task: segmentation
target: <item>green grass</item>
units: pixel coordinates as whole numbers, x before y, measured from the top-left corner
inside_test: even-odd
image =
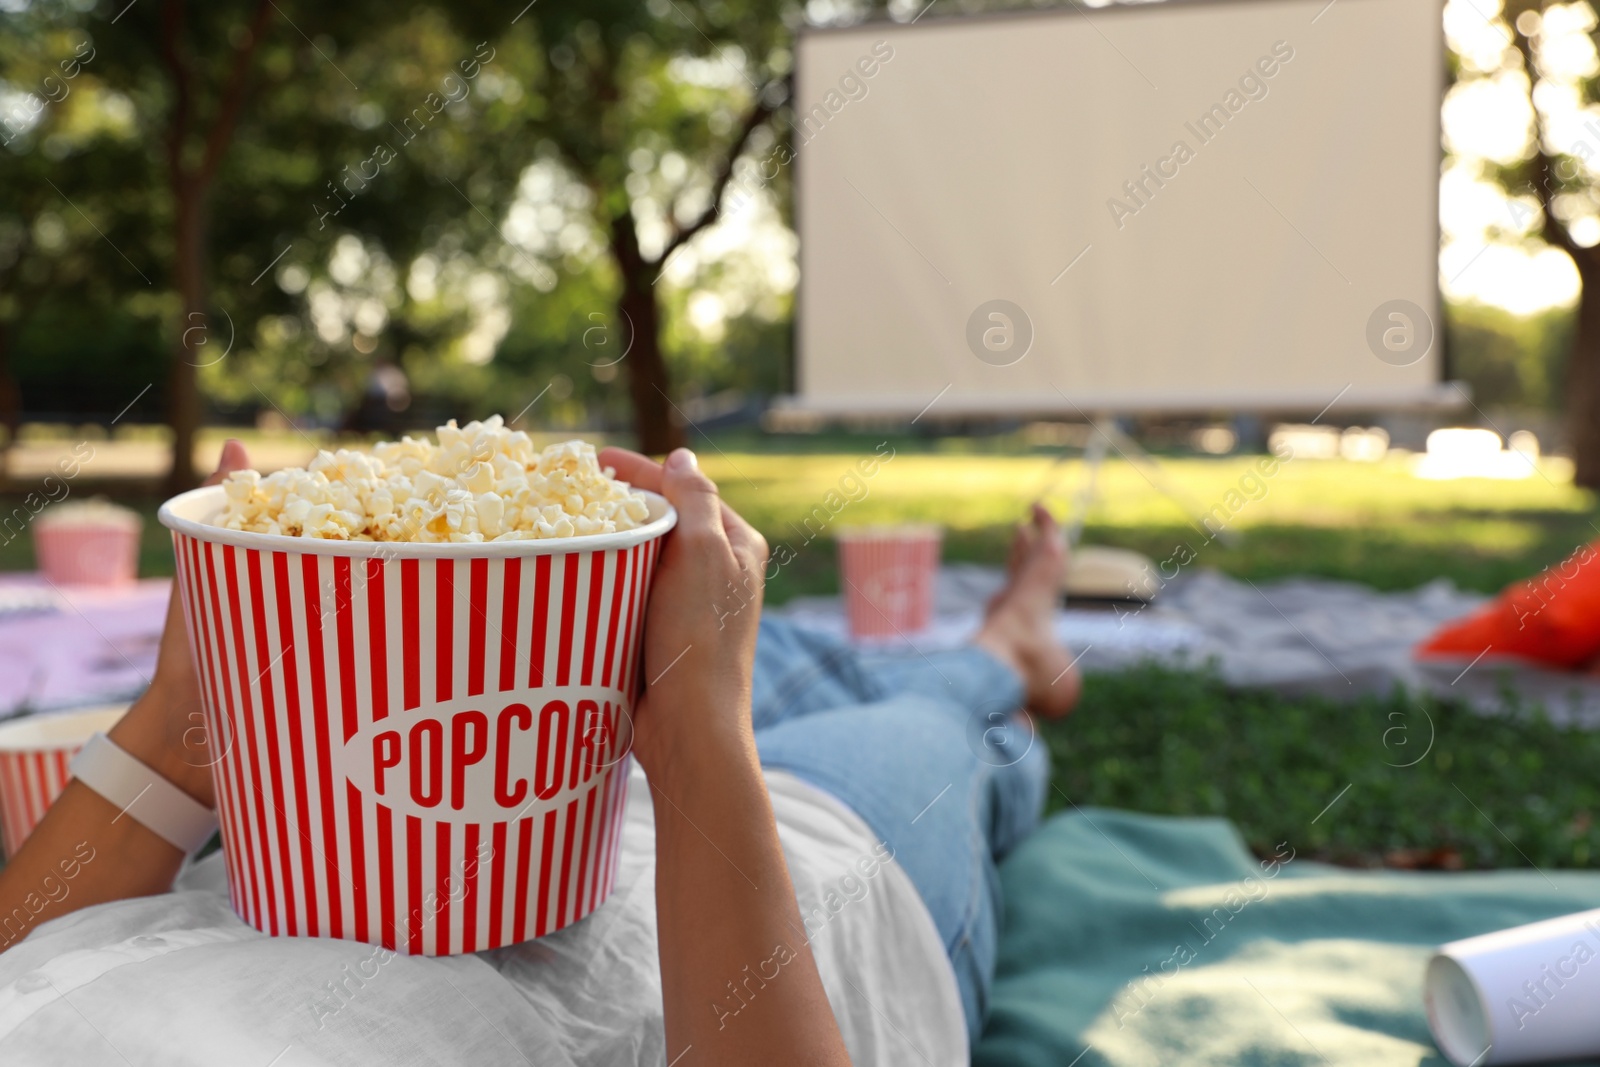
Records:
[[[1463,708],[1397,695],[1345,704],[1316,699],[1287,699],[1265,691],[1230,689],[1209,673],[1153,667],[1087,677],[1081,706],[1069,719],[1042,727],[1055,765],[1049,809],[1095,805],[1171,814],[1225,816],[1235,821],[1252,847],[1266,855],[1285,840],[1303,855],[1354,865],[1576,868],[1600,866],[1600,780],[1593,771],[1600,758],[1600,732],[1554,726],[1537,710],[1506,717],[1483,717]]]
[[[1086,519],[1085,542],[1136,548],[1161,562],[1185,545],[1195,553],[1194,565],[1256,580],[1303,574],[1360,581],[1385,589],[1407,589],[1442,575],[1469,589],[1492,591],[1562,558],[1597,533],[1594,498],[1552,471],[1549,480],[1428,482],[1413,478],[1405,457],[1374,464],[1302,460],[1282,464],[1253,501],[1241,495],[1226,525],[1234,540],[1207,539],[1215,527],[1195,529],[1184,509],[1154,489],[1137,467],[1115,458],[1106,463]],[[703,464],[729,500],[777,545],[788,544],[796,559],[779,571],[768,592],[775,603],[803,593],[835,592],[837,581],[829,530],[848,523],[927,520],[946,526],[946,559],[998,562],[1025,502],[1053,485],[1047,500],[1059,516],[1070,512],[1084,476],[1079,460],[1056,467],[1048,456],[912,452],[896,440],[897,453],[845,503],[841,485],[876,442],[864,444],[859,451],[813,454],[703,453]],[[1226,503],[1260,457],[1176,458],[1162,460],[1163,472],[1203,512]]]
[[[1490,592],[1557,560],[1600,532],[1593,494],[1572,488],[1558,463],[1529,480],[1429,482],[1412,477],[1405,456],[1373,464],[1299,459],[1283,463],[1253,501],[1241,496],[1226,525],[1234,540],[1208,539],[1209,530],[1192,527],[1185,510],[1154,489],[1140,469],[1114,456],[1104,466],[1086,521],[1084,541],[1139,549],[1160,562],[1185,545],[1197,555],[1194,564],[1257,580],[1300,573],[1361,581],[1386,589],[1404,589],[1442,575],[1467,588]],[[831,532],[850,523],[928,520],[946,526],[946,559],[996,562],[1003,558],[1011,527],[1029,500],[1048,488],[1047,501],[1062,517],[1071,511],[1085,472],[1079,459],[1056,465],[1048,454],[986,452],[984,439],[913,440],[909,438],[838,437],[770,439],[760,451],[699,443],[703,466],[718,482],[726,498],[777,545],[788,545],[795,559],[779,570],[769,589],[770,602],[838,590]],[[1203,512],[1227,502],[1261,457],[1176,457],[1161,459],[1163,474]],[[73,484],[75,498],[101,491],[139,509],[147,518],[141,574],[171,574],[170,542],[153,518],[160,499],[141,483],[85,482]],[[0,569],[27,569],[34,565],[30,538],[0,536]],[[863,478],[857,466],[881,447],[895,454]],[[11,512],[23,497],[0,494],[0,516]]]
[[[1107,805],[1166,813],[1226,815],[1261,849],[1286,839],[1303,853],[1350,863],[1581,867],[1600,865],[1600,833],[1590,823],[1600,804],[1600,733],[1557,729],[1534,713],[1488,720],[1461,709],[1395,697],[1347,705],[1230,689],[1208,674],[1144,669],[1089,678],[1081,710],[1045,732],[1057,760],[1052,804]],[[1414,479],[1405,456],[1371,464],[1300,459],[1284,463],[1253,495],[1230,499],[1259,457],[1163,458],[1162,471],[1203,511],[1222,503],[1234,540],[1212,539],[1129,462],[1108,460],[1086,520],[1085,542],[1137,548],[1159,561],[1187,545],[1195,564],[1258,580],[1305,573],[1403,590],[1443,575],[1465,588],[1492,592],[1561,558],[1600,532],[1593,495],[1573,488],[1558,462],[1527,480],[1431,482]],[[929,520],[946,526],[946,559],[998,562],[1025,502],[1043,491],[1059,516],[1070,511],[1083,477],[1082,464],[978,439],[891,439],[835,436],[813,439],[699,441],[702,462],[730,502],[791,556],[769,585],[769,601],[838,590],[832,531],[849,523]],[[74,493],[108,491],[146,514],[141,574],[171,574],[170,541],[153,519],[158,499],[128,485],[74,485]],[[0,537],[0,569],[32,568],[31,540]],[[856,465],[891,447],[895,454],[865,478]],[[0,497],[3,515],[21,498]]]

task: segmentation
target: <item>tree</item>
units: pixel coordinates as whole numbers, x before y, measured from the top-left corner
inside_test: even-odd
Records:
[[[656,285],[671,256],[717,219],[721,201],[736,163],[753,132],[771,116],[779,89],[768,89],[757,94],[732,145],[725,150],[713,180],[707,204],[685,224],[675,220],[665,246],[652,258],[642,251],[636,221],[630,212],[619,211],[610,218],[611,251],[622,283],[617,312],[632,328],[633,350],[629,373],[630,389],[640,447],[648,453],[665,453],[683,443],[683,432],[673,417],[670,381],[661,345],[662,328],[660,299]]]
[[[81,191],[67,181],[57,161],[35,150],[39,136],[2,159],[7,180],[37,174],[29,189],[56,181],[82,195],[86,213],[104,225],[109,206],[148,221],[135,240],[107,238],[109,245],[137,249],[141,282],[157,293],[172,350],[163,397],[174,439],[168,490],[195,484],[191,450],[201,417],[200,374],[214,380],[223,324],[231,324],[230,358],[250,380],[251,406],[275,403],[260,383],[296,385],[320,373],[360,377],[355,364],[375,355],[342,337],[345,358],[290,366],[285,377],[261,374],[261,328],[291,312],[308,313],[300,293],[272,283],[289,268],[321,274],[339,241],[356,233],[386,246],[402,266],[445,229],[475,215],[458,190],[475,180],[510,185],[532,150],[527,140],[505,135],[513,116],[497,113],[498,129],[453,121],[461,117],[441,76],[464,89],[481,64],[436,9],[417,8],[396,19],[391,6],[372,2],[319,7],[261,0],[190,7],[182,0],[164,0],[160,6],[133,6],[115,16],[50,12],[55,24],[73,28],[96,52],[92,75],[132,111],[134,159],[112,156],[98,143],[74,168],[91,176]],[[350,174],[374,164],[374,141],[390,140],[378,181]],[[19,264],[38,277],[44,251],[23,246]],[[403,147],[401,125],[430,127],[417,147]],[[38,51],[52,31],[27,36],[18,52]],[[371,132],[386,113],[397,132]],[[37,210],[37,195],[29,208],[19,203],[19,219]],[[397,341],[432,336],[399,330]],[[59,287],[63,277],[58,269],[48,284]],[[58,107],[45,120],[59,122]]]
[[[126,184],[138,187],[144,166],[136,129],[126,116],[126,99],[108,91],[98,76],[96,48],[78,27],[55,25],[48,12],[31,9],[8,16],[17,32],[0,38],[0,74],[17,92],[0,112],[0,424],[6,428],[6,449],[14,443],[22,415],[22,392],[14,365],[15,347],[33,323],[68,305],[117,306],[130,296],[153,291],[149,277],[120,250],[143,247],[151,237],[151,223],[137,195],[127,195]]]
[[[361,196],[334,229],[373,243],[376,253],[402,270],[433,245],[456,245],[469,233],[486,242],[504,234],[499,223],[538,144],[552,146],[561,164],[589,190],[592,222],[604,236],[616,276],[615,321],[627,335],[626,368],[637,439],[646,451],[663,452],[683,441],[663,345],[663,301],[656,284],[671,257],[716,221],[738,157],[783,101],[787,34],[775,5],[714,3],[701,11],[668,1],[642,7],[630,0],[600,4],[558,1],[536,5],[508,22],[500,6],[461,3],[414,10],[406,26],[374,37],[346,25],[331,28],[355,67],[370,59],[374,68],[354,95],[325,77],[332,94],[347,96],[346,114],[374,102],[384,114],[406,114],[416,89],[401,78],[384,85],[375,75],[397,54],[421,55],[445,41],[482,42],[526,91],[519,107],[501,102],[404,156],[383,182],[388,195]],[[648,144],[690,160],[679,175],[657,174],[666,208],[653,219],[627,187],[639,150]],[[390,316],[390,332],[400,335],[394,358],[424,359],[404,335],[438,346],[443,336],[422,326],[427,314],[403,294]],[[258,136],[292,123],[278,84],[259,100]],[[735,87],[698,85],[674,70],[688,58],[720,68]],[[501,264],[528,280],[551,267],[526,264],[526,251],[507,249]],[[225,102],[210,135],[223,144],[231,123]],[[184,384],[193,359],[177,357],[173,386]],[[320,233],[310,249],[327,252],[336,233]],[[184,301],[185,316],[203,308],[204,294]],[[233,74],[244,69],[249,57],[237,43]],[[220,179],[237,198],[233,182],[247,179],[230,173]],[[233,100],[231,80],[222,100]],[[441,26],[432,11],[450,20]]]
[[[786,98],[787,32],[776,4],[716,2],[697,8],[662,0],[641,5],[632,0],[598,3],[556,1],[531,8],[548,62],[534,85],[547,102],[533,124],[538,134],[556,147],[562,163],[594,192],[596,221],[605,233],[618,278],[617,315],[633,344],[627,360],[630,393],[639,445],[647,452],[664,453],[684,441],[662,345],[662,305],[657,283],[670,258],[715,221],[739,156]],[[640,202],[660,203],[648,195],[634,197],[627,188],[635,152],[656,156],[645,142],[658,139],[692,162],[679,176],[654,174],[667,185],[658,219]],[[674,74],[673,66],[688,57],[726,68],[737,85],[733,89],[700,87]],[[728,115],[729,96],[741,97],[742,115]]]
[[[525,70],[538,59],[521,35],[501,40],[509,16],[499,10],[476,38],[452,21],[467,9],[416,7],[401,18],[374,19],[365,32],[350,37],[312,78],[302,72],[258,95],[234,157],[220,179],[218,245],[234,251],[217,265],[224,306],[246,309],[240,354],[203,368],[202,384],[209,396],[246,408],[275,408],[336,424],[379,366],[400,366],[415,386],[446,406],[417,413],[417,420],[466,415],[490,395],[503,406],[489,361],[506,329],[513,287],[552,290],[564,265],[545,254],[501,239],[512,227],[501,221],[535,152],[525,115],[532,98],[521,90]]]
[[[162,395],[175,436],[169,489],[193,483],[190,454],[201,415],[200,389],[241,408],[315,408],[319,389],[357,390],[375,362],[402,364],[413,377],[451,391],[493,388],[481,364],[502,335],[461,309],[460,287],[491,272],[510,285],[532,282],[542,293],[583,275],[564,308],[608,291],[631,350],[623,364],[641,445],[660,452],[682,439],[663,343],[666,304],[655,283],[675,256],[715,221],[740,153],[771,133],[766,124],[783,99],[787,33],[775,4],[612,0],[598,5],[549,0],[514,15],[485,1],[416,6],[397,17],[391,6],[357,2],[335,7],[255,0],[199,6],[163,0],[112,14],[51,11],[55,25],[76,27],[99,50],[93,74],[133,110],[132,161],[113,174],[98,171],[83,204],[100,227],[130,204],[145,227],[131,239],[145,286],[159,295],[138,305],[164,319],[172,355]],[[545,256],[506,236],[522,177],[540,159],[553,161],[588,193],[580,213],[602,256],[598,263],[557,250]],[[492,64],[498,91],[465,87],[471,100],[440,101],[439,77]],[[527,374],[560,343],[551,320],[523,336],[519,373]],[[591,322],[576,322],[555,365],[594,367],[582,357]],[[3,163],[9,179],[24,164],[49,177],[53,161],[37,154]],[[438,267],[440,296],[418,295],[416,269]],[[334,268],[358,260],[360,279]],[[226,322],[229,357],[217,363]],[[128,294],[107,291],[97,299],[117,303]],[[497,314],[527,302],[506,298]],[[60,274],[40,282],[59,292]]]
[[[256,52],[277,10],[270,0],[258,0],[246,26],[233,36],[221,67],[210,80],[193,54],[191,23],[184,0],[164,0],[161,12],[160,54],[169,79],[172,100],[164,133],[167,179],[174,209],[174,281],[180,300],[180,324],[204,321],[210,309],[207,300],[209,273],[207,240],[214,183],[223,158],[229,150],[251,82]],[[168,422],[173,432],[172,461],[166,489],[173,494],[198,483],[192,460],[195,436],[202,417],[196,378],[199,353],[192,341],[200,336],[181,328],[172,358],[168,391]],[[200,95],[209,87],[217,99],[209,124],[202,125],[197,115]]]
[[[1542,215],[1538,231],[1545,241],[1567,253],[1579,273],[1582,291],[1567,368],[1565,415],[1575,462],[1575,484],[1588,488],[1600,488],[1600,248],[1592,239],[1578,240],[1573,225],[1582,219],[1593,219],[1600,195],[1595,184],[1600,159],[1587,141],[1576,142],[1568,152],[1557,147],[1549,116],[1540,105],[1539,85],[1546,82],[1555,90],[1574,89],[1585,106],[1597,100],[1592,76],[1580,80],[1547,76],[1540,64],[1541,37],[1545,23],[1539,3],[1515,0],[1506,7],[1505,18],[1512,25],[1508,33],[1527,76],[1534,115],[1533,143],[1529,163],[1514,170],[1507,184],[1531,187]],[[1587,32],[1595,32],[1592,17]]]

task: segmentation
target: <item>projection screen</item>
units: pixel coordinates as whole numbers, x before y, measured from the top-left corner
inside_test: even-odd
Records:
[[[936,399],[940,414],[1320,409],[1332,402],[1371,409],[1438,402],[1442,394],[1437,281],[1442,33],[1436,0],[1172,0],[1162,3],[886,23],[805,33],[798,44],[794,140],[800,256],[795,407],[827,413],[917,414]]]

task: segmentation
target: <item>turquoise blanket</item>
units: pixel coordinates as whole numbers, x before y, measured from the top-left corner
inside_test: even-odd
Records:
[[[1446,941],[1600,905],[1600,872],[1527,871],[1449,874],[1350,871],[1297,858],[1292,840],[1277,847],[1277,856],[1258,861],[1228,821],[1163,817],[1085,808],[1052,818],[1001,865],[1007,907],[990,1019],[973,1061],[983,1067],[1095,1067],[1309,1065],[1447,1065],[1430,1038],[1421,998],[1421,976],[1431,949]]]

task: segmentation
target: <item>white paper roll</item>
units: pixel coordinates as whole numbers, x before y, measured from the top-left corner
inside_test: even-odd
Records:
[[[1600,1056],[1600,908],[1446,944],[1439,949],[1426,968],[1424,992],[1430,1027],[1440,1050],[1458,1067],[1481,1067]]]

